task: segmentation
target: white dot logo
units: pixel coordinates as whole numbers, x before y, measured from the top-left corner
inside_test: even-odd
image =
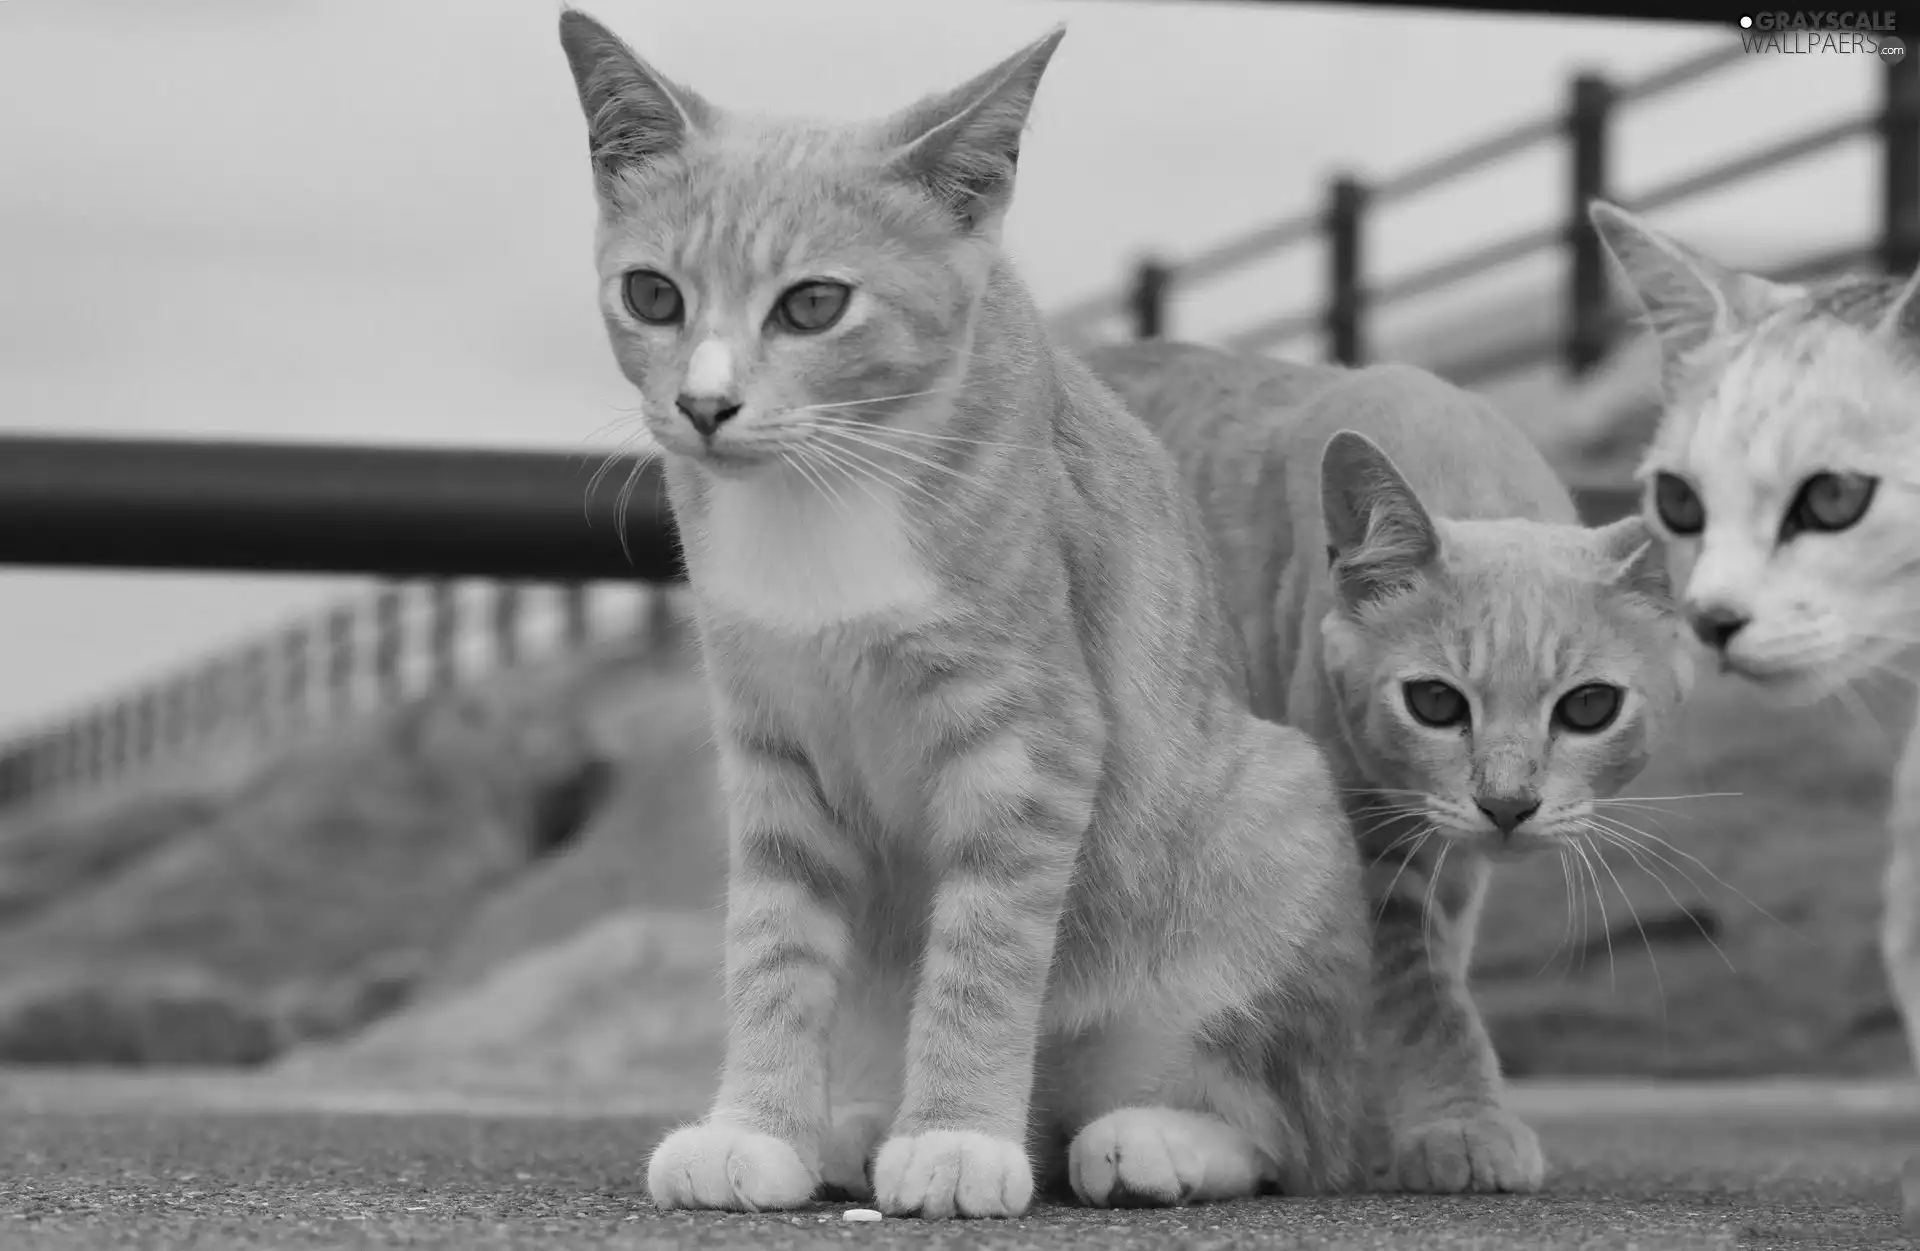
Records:
[[[1739,24],[1743,29],[1750,28],[1753,24],[1753,20],[1751,16],[1742,16],[1739,20]]]

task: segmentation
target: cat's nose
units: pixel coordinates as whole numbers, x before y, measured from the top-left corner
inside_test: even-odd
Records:
[[[1717,650],[1724,650],[1738,633],[1749,623],[1750,617],[1734,608],[1718,604],[1694,609],[1689,616],[1691,628],[1702,643]]]
[[[1531,796],[1485,796],[1476,800],[1477,806],[1493,823],[1502,834],[1509,834],[1538,810],[1539,800]]]
[[[697,395],[682,393],[675,399],[676,407],[703,436],[711,436],[719,426],[737,414],[741,407],[741,403],[722,395]]]

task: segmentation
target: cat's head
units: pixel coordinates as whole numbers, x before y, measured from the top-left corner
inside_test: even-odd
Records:
[[[1920,637],[1920,354],[1912,350],[1920,331],[1913,282],[1855,277],[1811,286],[1785,284],[1722,267],[1610,204],[1595,203],[1590,218],[1645,312],[1660,349],[1663,416],[1641,465],[1646,516],[1673,554],[1682,607],[1697,636],[1732,671],[1794,699],[1810,698],[1886,666]]]
[[[730,114],[654,70],[593,18],[568,9],[559,30],[585,115],[600,218],[596,247],[602,312],[619,366],[640,392],[647,430],[664,450],[721,474],[755,473],[769,466],[833,466],[832,450],[808,452],[836,429],[853,433],[841,442],[858,448],[858,430],[870,423],[910,422],[952,388],[966,359],[1012,191],[1021,135],[1039,81],[1064,31],[1054,32],[967,83],[875,123],[838,126]]]
[[[1321,492],[1335,605],[1322,623],[1323,653],[1345,736],[1370,786],[1383,791],[1383,808],[1422,819],[1437,832],[1495,856],[1536,850],[1579,836],[1596,800],[1610,798],[1636,776],[1685,695],[1692,676],[1677,624],[1662,551],[1637,516],[1600,528],[1522,520],[1458,520],[1433,517],[1386,453],[1362,435],[1344,430],[1330,438],[1321,461]]]

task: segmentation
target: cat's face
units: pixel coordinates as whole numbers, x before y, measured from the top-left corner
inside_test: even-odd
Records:
[[[830,126],[729,115],[649,68],[605,28],[577,11],[566,12],[560,30],[588,121],[601,217],[597,246],[601,309],[620,369],[639,390],[647,431],[665,451],[726,477],[784,471],[818,479],[875,457],[875,443],[864,426],[934,420],[965,361],[1002,214],[1010,198],[1019,138],[1039,77],[1060,37],[1059,30],[971,82],[872,126]]]
[[[1600,529],[1522,521],[1455,521],[1431,518],[1387,456],[1362,436],[1343,431],[1327,445],[1322,481],[1337,606],[1323,623],[1324,657],[1348,740],[1370,783],[1386,792],[1382,807],[1416,816],[1438,834],[1499,858],[1551,847],[1587,833],[1595,799],[1609,799],[1638,774],[1685,694],[1692,675],[1680,642],[1660,552],[1637,517]]]
[[[1646,514],[1683,572],[1680,600],[1695,632],[1725,668],[1796,701],[1811,698],[1884,668],[1920,638],[1920,365],[1901,342],[1911,288],[1881,280],[1848,280],[1818,288],[1789,286],[1726,270],[1610,206],[1596,206],[1593,220],[1646,308],[1662,344],[1665,414],[1641,466]]]

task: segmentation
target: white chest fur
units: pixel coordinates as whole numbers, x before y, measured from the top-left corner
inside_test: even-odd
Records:
[[[921,619],[933,609],[940,589],[910,540],[909,525],[897,493],[879,484],[837,485],[837,499],[793,476],[769,474],[749,480],[715,480],[709,484],[702,550],[696,576],[697,592],[722,611],[788,632],[816,632],[861,621]]]

